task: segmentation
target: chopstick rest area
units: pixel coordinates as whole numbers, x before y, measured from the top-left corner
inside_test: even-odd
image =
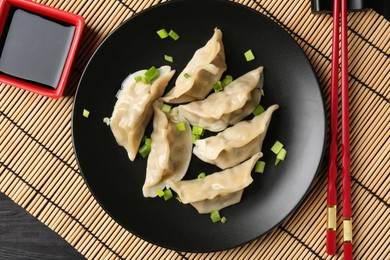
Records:
[[[84,19],[80,16],[44,5],[30,1],[22,0],[5,0],[0,2],[0,81],[20,88],[53,98],[57,98],[61,96],[65,88],[72,66],[81,37],[84,25]]]

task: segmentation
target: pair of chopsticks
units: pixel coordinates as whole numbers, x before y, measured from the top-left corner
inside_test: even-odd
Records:
[[[327,253],[332,255],[336,253],[337,206],[337,143],[338,121],[338,91],[339,43],[340,1],[341,3],[341,97],[342,154],[342,212],[343,218],[344,248],[344,260],[352,259],[352,218],[350,180],[350,148],[349,125],[349,106],[348,83],[348,49],[347,26],[347,0],[333,0],[333,28],[332,51],[331,89],[330,100],[330,148],[328,178],[328,195],[327,197],[328,213],[327,245],[326,249]]]

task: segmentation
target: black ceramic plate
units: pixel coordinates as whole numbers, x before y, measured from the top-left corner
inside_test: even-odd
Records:
[[[134,234],[157,245],[182,251],[201,252],[224,250],[252,241],[276,226],[292,212],[303,199],[319,168],[324,148],[325,130],[325,119],[324,106],[318,82],[310,64],[301,50],[288,34],[267,18],[255,11],[229,1],[202,1],[190,0],[169,2],[149,9],[135,16],[115,30],[99,47],[86,68],[77,91],[73,113],[73,140],[79,166],[90,189],[103,208],[117,221]],[[203,46],[212,35],[215,27],[222,29],[228,69],[227,73],[236,78],[260,65],[265,66],[265,95],[261,102],[266,107],[272,104],[279,104],[280,108],[274,115],[263,148],[267,165],[264,174],[253,174],[254,182],[245,190],[241,203],[222,210],[221,214],[227,217],[227,223],[212,223],[208,215],[200,215],[191,205],[184,205],[173,199],[166,202],[161,198],[149,199],[143,198],[142,187],[145,176],[146,160],[138,157],[134,163],[130,162],[124,149],[117,144],[108,126],[103,123],[103,117],[110,117],[116,100],[115,96],[122,82],[129,73],[150,67],[165,65],[164,54],[173,56],[175,61],[171,65],[179,73],[191,58],[195,50]],[[288,152],[285,162],[273,167],[275,156],[268,150],[277,139],[284,143]],[[200,162],[194,155],[185,178],[192,178],[202,171],[212,173],[216,168]],[[174,29],[180,36],[180,40],[160,39],[155,32],[161,28]],[[250,48],[257,59],[247,63],[244,54]],[[82,117],[83,109],[91,111],[89,118]],[[175,77],[167,88],[172,87]]]

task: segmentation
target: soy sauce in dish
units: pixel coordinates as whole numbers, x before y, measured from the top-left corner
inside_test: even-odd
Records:
[[[10,12],[0,39],[0,73],[35,83],[47,88],[56,89],[59,82],[75,31],[75,26],[67,24],[17,8],[12,8]]]

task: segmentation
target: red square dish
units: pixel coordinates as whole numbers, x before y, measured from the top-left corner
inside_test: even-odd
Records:
[[[20,88],[53,98],[57,98],[61,96],[65,88],[80,41],[84,26],[84,19],[80,16],[51,7],[27,0],[0,0],[0,81]]]

